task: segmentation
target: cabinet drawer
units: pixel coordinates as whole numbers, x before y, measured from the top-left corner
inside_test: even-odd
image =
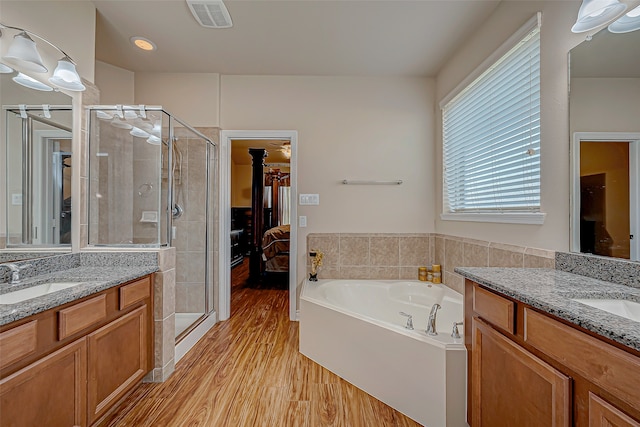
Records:
[[[605,427],[609,426],[624,427],[640,427],[640,423],[639,423],[611,404],[598,396],[590,392],[589,395],[589,427]]]
[[[150,297],[151,293],[151,286],[150,279],[147,277],[124,286],[120,288],[120,298],[119,309],[122,310]]]
[[[622,350],[526,307],[524,311],[524,338],[527,343],[547,354],[592,382],[630,404],[633,407],[640,407],[640,395],[637,388],[640,383],[640,359]]]
[[[100,322],[107,318],[107,312],[106,295],[103,294],[59,311],[58,313],[59,329],[59,340],[66,338],[90,326]]]
[[[20,359],[32,353],[36,350],[37,342],[37,320],[32,321],[6,331],[0,334],[0,368],[3,368]]]
[[[473,311],[492,324],[513,334],[514,332],[514,322],[515,306],[514,302],[474,285],[473,290]]]

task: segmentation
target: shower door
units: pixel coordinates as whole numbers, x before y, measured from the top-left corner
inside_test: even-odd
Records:
[[[213,273],[207,269],[208,261],[208,222],[209,212],[208,208],[209,196],[209,157],[213,151],[210,143],[194,130],[185,126],[176,119],[172,118],[172,147],[170,155],[173,166],[171,171],[172,205],[171,209],[172,215],[171,245],[176,248],[176,337],[178,341],[212,310],[211,298]]]

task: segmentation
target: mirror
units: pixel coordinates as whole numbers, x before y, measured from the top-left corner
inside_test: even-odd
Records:
[[[640,38],[640,31],[621,34],[611,33],[605,28],[570,51],[570,119],[572,172],[571,251],[640,261]]]
[[[22,259],[48,255],[30,251],[36,247],[66,247],[70,249],[71,241],[71,215],[72,127],[73,117],[70,97],[60,92],[43,92],[24,87],[12,81],[13,74],[0,74],[0,102],[2,106],[1,133],[5,174],[0,179],[5,190],[3,220],[5,243],[6,248],[26,247],[24,252],[5,251],[0,258],[0,263],[5,255]]]

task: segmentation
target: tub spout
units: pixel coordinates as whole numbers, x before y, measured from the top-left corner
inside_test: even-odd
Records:
[[[427,330],[426,331],[427,335],[434,336],[438,335],[437,331],[436,330],[436,322],[437,312],[441,307],[440,305],[436,303],[432,307],[431,311],[429,315],[427,326]]]

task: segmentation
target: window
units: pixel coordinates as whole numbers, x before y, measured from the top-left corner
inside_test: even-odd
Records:
[[[540,33],[537,16],[507,42],[508,47],[503,47],[497,60],[495,54],[487,61],[490,65],[481,69],[480,75],[442,104],[443,132],[443,162],[444,208],[443,219],[455,219],[483,221],[538,223],[545,217],[540,213]]]

